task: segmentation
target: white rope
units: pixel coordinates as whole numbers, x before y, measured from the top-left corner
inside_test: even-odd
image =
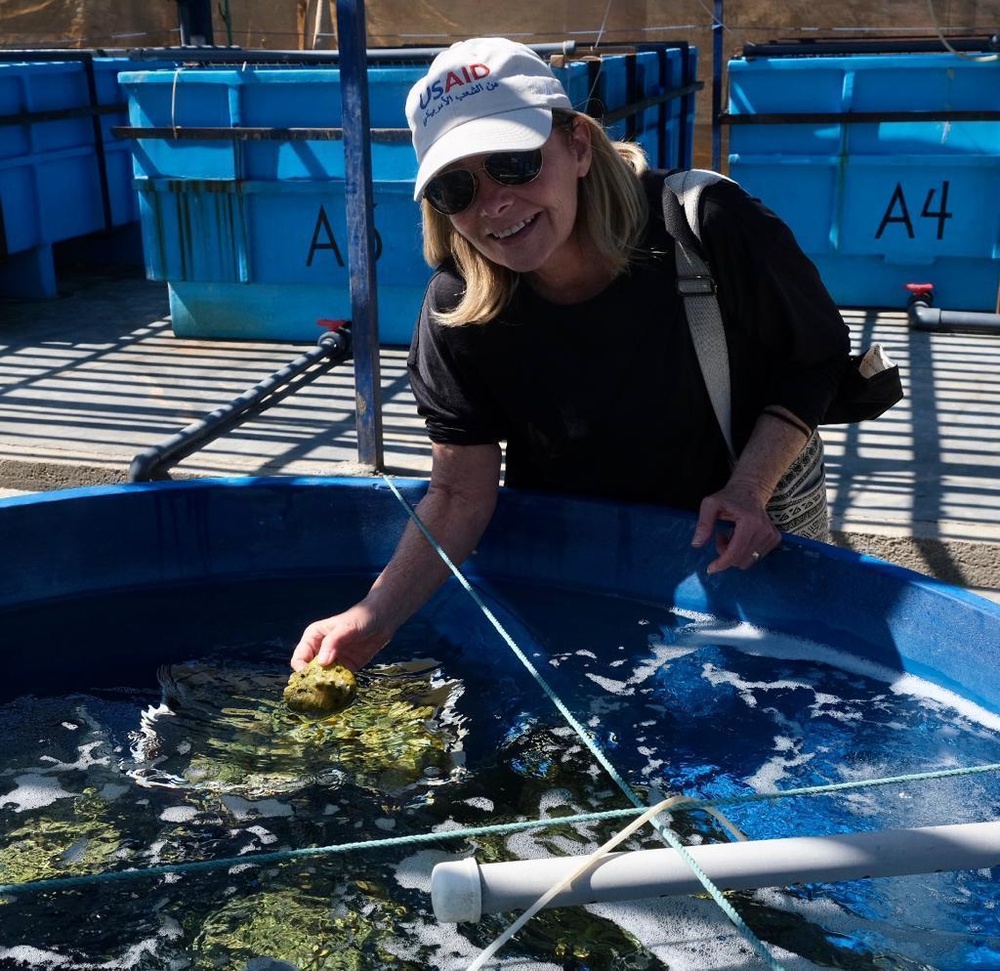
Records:
[[[175,140],[178,136],[178,126],[176,122],[176,102],[179,77],[183,69],[179,67],[175,70],[172,87],[171,102],[171,127],[174,133]]]
[[[938,38],[946,49],[956,56],[962,59],[977,62],[983,62],[996,61],[1000,56],[999,54],[979,55],[970,55],[959,51],[952,46],[944,35],[941,25],[939,23],[933,0],[927,0],[928,8],[933,26],[937,34]]]

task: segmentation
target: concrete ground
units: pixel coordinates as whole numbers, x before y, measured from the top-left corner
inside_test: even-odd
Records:
[[[179,339],[171,332],[166,284],[146,281],[138,268],[88,268],[60,267],[60,297],[41,301],[0,299],[0,495],[126,481],[132,457],[227,402],[306,351],[310,344]],[[862,425],[825,427],[829,492],[835,542],[1000,600],[1000,336],[912,331],[903,312],[848,311],[844,313],[858,346],[878,339],[902,368],[906,398],[882,419]],[[371,474],[358,460],[353,362],[334,368],[173,468],[173,477],[272,474]],[[390,475],[425,476],[429,469],[429,450],[407,386],[404,348],[382,348],[381,377],[385,470]]]

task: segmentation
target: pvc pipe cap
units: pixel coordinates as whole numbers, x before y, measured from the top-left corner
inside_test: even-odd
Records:
[[[482,915],[482,888],[479,865],[472,856],[460,860],[443,862],[434,866],[431,877],[431,893],[433,910],[437,921],[445,923],[478,922]]]

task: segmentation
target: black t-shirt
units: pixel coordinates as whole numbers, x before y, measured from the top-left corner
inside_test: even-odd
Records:
[[[651,502],[692,509],[729,479],[730,462],[695,355],[681,296],[677,294],[673,245],[663,226],[659,197],[665,172],[652,171],[642,178],[650,200],[650,220],[643,249],[627,271],[594,298],[572,305],[553,304],[537,295],[524,280],[501,315],[489,323],[444,327],[435,322],[434,311],[454,308],[464,285],[452,266],[440,267],[430,281],[408,359],[411,385],[432,442],[464,445],[506,442],[505,485],[582,495]],[[704,254],[717,281],[730,358],[733,438],[738,451],[744,445],[763,406],[782,404],[811,425],[819,422],[837,385],[849,348],[849,332],[811,263],[801,251],[785,224],[733,183],[720,182],[703,190],[700,219]]]

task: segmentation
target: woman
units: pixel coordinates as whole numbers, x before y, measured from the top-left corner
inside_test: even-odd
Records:
[[[676,280],[672,243],[659,210],[664,172],[648,171],[638,147],[611,143],[596,121],[575,111],[549,67],[527,47],[496,37],[460,42],[439,55],[408,97],[406,109],[419,165],[414,197],[422,201],[425,256],[434,267],[409,356],[410,381],[432,442],[432,474],[417,514],[454,563],[462,562],[483,535],[495,508],[505,441],[504,485],[662,504],[699,511],[692,544],[700,548],[716,533],[716,553],[707,571],[751,567],[781,541],[765,510],[776,485],[811,435],[835,392],[849,349],[849,332],[814,270],[782,222],[729,181],[705,189],[700,216],[703,248],[718,281],[730,360],[733,438],[740,458],[732,465],[698,365]],[[449,575],[447,566],[412,522],[391,560],[363,600],[346,611],[309,625],[291,659],[297,670],[313,658],[357,668],[367,663]]]

